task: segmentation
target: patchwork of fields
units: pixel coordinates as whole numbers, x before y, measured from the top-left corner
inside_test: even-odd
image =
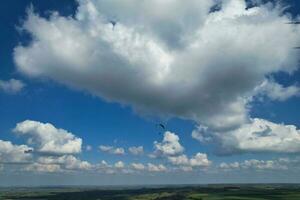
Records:
[[[300,200],[300,185],[223,185],[209,185],[207,186],[193,186],[171,187],[133,188],[77,188],[73,187],[67,188],[68,187],[58,188],[2,188],[0,191],[0,199],[7,200],[84,200]]]

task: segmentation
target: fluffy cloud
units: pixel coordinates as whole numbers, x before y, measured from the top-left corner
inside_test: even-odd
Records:
[[[231,169],[239,169],[240,167],[240,163],[238,162],[228,163],[222,162],[219,167],[222,169],[226,170]]]
[[[210,134],[212,133],[209,133],[208,129],[209,128],[204,126],[200,125],[198,126],[197,127],[197,128],[193,130],[191,135],[193,139],[200,141],[198,142],[204,143],[211,142],[213,139],[212,135]]]
[[[111,154],[120,155],[124,155],[125,153],[125,152],[124,148],[119,148],[121,147],[114,148],[116,147],[110,146],[100,145],[99,148],[101,151],[106,152]]]
[[[277,83],[272,80],[265,80],[262,84],[255,89],[257,93],[257,95],[262,96],[266,96],[272,100],[284,101],[285,100],[291,97],[300,95],[300,90],[299,86],[295,85],[293,85],[285,87],[280,84]]]
[[[22,170],[28,171],[42,173],[48,173],[61,172],[59,173],[68,172],[79,171],[90,170],[95,168],[94,165],[93,165],[86,161],[82,161],[74,156],[72,155],[64,155],[62,156],[38,156],[35,161],[30,164],[29,164]]]
[[[154,165],[156,164],[148,163],[147,166],[147,170],[151,172],[166,172],[167,170],[167,168],[162,164]]]
[[[260,160],[254,159],[246,160],[241,162],[225,163],[224,162],[219,165],[219,168],[223,170],[269,170],[286,170],[292,167],[294,167],[293,164],[296,160],[297,163],[299,163],[299,160],[298,159],[294,160],[291,160],[287,158],[278,158],[280,159],[268,160]]]
[[[131,154],[136,155],[142,155],[144,152],[143,146],[140,146],[136,147],[131,147],[128,149]]]
[[[81,152],[82,139],[78,138],[71,133],[63,129],[59,129],[55,127],[49,123],[43,123],[35,121],[27,120],[17,124],[13,131],[17,134],[27,136],[29,136],[28,143],[35,146],[35,152],[46,154],[76,154]]]
[[[250,152],[271,152],[292,153],[296,153],[300,152],[300,130],[298,130],[296,126],[292,125],[277,124],[266,120],[255,118],[248,123],[235,130],[217,135],[216,137],[220,140],[221,144],[222,151],[227,153]]]
[[[159,156],[174,156],[179,154],[183,152],[184,151],[184,147],[179,143],[179,137],[174,133],[172,133],[168,131],[167,130],[164,134],[164,137],[162,142],[160,143],[156,141],[154,142],[154,146],[155,150],[154,155]]]
[[[165,131],[163,140],[161,143],[157,142],[154,142],[154,146],[155,150],[153,154],[150,155],[154,158],[155,158],[159,157],[167,159],[171,164],[180,166],[184,171],[190,171],[195,167],[208,167],[211,163],[210,159],[209,161],[205,153],[198,153],[194,156],[190,158],[189,159],[187,155],[183,154],[184,150],[184,147],[180,144],[178,135],[175,134],[168,131]]]
[[[125,166],[125,164],[121,161],[119,161],[114,164],[115,168],[119,169],[123,169]]]
[[[31,148],[26,145],[15,145],[10,142],[11,141],[6,141],[0,140],[0,163],[26,163],[31,162],[32,158],[32,155],[29,153],[25,153],[32,150],[32,148]]]
[[[177,165],[189,165],[190,161],[186,155],[178,155],[180,156],[168,157],[168,159],[172,164]]]
[[[210,159],[209,161],[206,154],[202,153],[197,153],[196,155],[189,159],[186,155],[182,155],[174,157],[168,157],[168,159],[173,165],[177,165],[185,167],[189,167],[191,170],[193,166],[194,167],[207,167],[212,164],[211,163]]]
[[[19,45],[14,50],[14,59],[19,71],[31,77],[47,77],[70,87],[88,91],[106,100],[130,105],[136,110],[191,119],[214,130],[233,129],[248,121],[248,98],[252,95],[254,90],[268,75],[279,71],[292,73],[296,69],[298,58],[298,52],[291,48],[300,42],[299,34],[300,30],[299,26],[283,25],[290,20],[289,16],[281,13],[282,7],[269,4],[259,4],[255,7],[247,8],[245,0],[223,0],[220,10],[210,11],[211,7],[216,3],[212,0],[202,1],[193,0],[186,2],[172,0],[168,1],[151,1],[129,0],[120,1],[112,0],[80,0],[78,9],[74,18],[61,16],[55,12],[48,20],[30,11],[23,25],[23,29],[32,35],[33,39],[28,46]],[[117,25],[113,26],[108,20],[115,20]]]
[[[167,167],[162,164],[158,164],[148,163],[146,165],[141,163],[132,163],[128,165],[124,165],[126,164],[122,161],[119,161],[115,163],[112,165],[109,164],[105,161],[101,161],[101,163],[96,165],[95,164],[95,169],[99,172],[110,174],[122,173],[126,174],[131,173],[140,173],[141,171],[146,172],[153,173],[162,172],[166,172],[168,171]]]
[[[191,166],[199,167],[200,166],[204,166],[206,167],[210,165],[211,163],[212,162],[207,159],[207,155],[202,153],[197,153],[194,157],[190,159],[190,162]]]
[[[62,171],[60,165],[56,164],[46,164],[35,163],[31,164],[25,167],[24,170],[27,171],[42,173],[47,173],[60,172]]]
[[[80,160],[74,156],[72,155],[66,155],[58,157],[53,156],[43,157],[38,158],[37,162],[40,164],[45,165],[60,165],[63,169],[72,170],[87,170],[92,168],[92,166],[89,162]]]
[[[2,91],[9,93],[14,94],[21,91],[25,86],[25,85],[22,81],[14,79],[9,79],[11,80],[3,81],[5,80],[0,80],[0,90],[4,90]]]
[[[144,170],[145,168],[145,166],[143,164],[139,163],[132,163],[131,165],[133,169],[138,170]]]

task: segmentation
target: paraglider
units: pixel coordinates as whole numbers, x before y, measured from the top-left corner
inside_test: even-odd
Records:
[[[29,150],[25,150],[24,153],[27,154],[32,153],[34,151],[31,149],[27,149]]]
[[[160,123],[161,124],[157,124],[163,129],[167,128],[164,126],[166,125],[164,125]]]
[[[112,24],[114,30],[115,25],[116,27],[117,22],[113,20],[109,20],[109,23]]]
[[[161,135],[163,131],[164,133],[166,129],[166,126],[164,124],[160,123],[155,126],[159,129],[159,133],[158,131],[159,135]]]

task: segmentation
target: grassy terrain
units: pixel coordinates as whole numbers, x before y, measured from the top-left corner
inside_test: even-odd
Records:
[[[0,190],[0,199],[7,200],[84,200],[300,200],[300,185],[230,185],[232,186],[224,185],[210,185],[208,186],[192,186],[151,188],[129,189],[90,188],[5,188]]]

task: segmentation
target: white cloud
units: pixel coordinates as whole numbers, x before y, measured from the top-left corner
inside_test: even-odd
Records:
[[[140,146],[136,147],[131,147],[128,149],[131,154],[136,155],[142,155],[144,152],[143,146]]]
[[[255,89],[258,96],[263,95],[264,95],[268,97],[272,100],[284,101],[285,100],[292,97],[300,95],[300,89],[297,85],[293,85],[285,87],[280,84],[277,83],[272,80],[266,80],[262,82],[262,84]]]
[[[63,156],[57,157],[55,156],[39,157],[37,161],[39,164],[48,165],[61,165],[63,169],[70,170],[88,170],[92,168],[92,166],[90,163],[86,161],[82,161],[72,155],[65,155]]]
[[[109,165],[105,160],[102,160],[100,163],[95,165],[95,167],[96,171],[108,174],[112,174],[114,173],[113,166]]]
[[[162,164],[154,165],[156,164],[148,163],[147,166],[147,170],[151,172],[166,172],[167,170],[167,168]]]
[[[143,164],[139,163],[132,163],[131,165],[133,169],[138,170],[144,170],[145,168],[145,166]]]
[[[11,141],[6,141],[0,140],[0,163],[26,163],[31,162],[32,158],[32,156],[30,153],[26,153],[28,150],[28,152],[32,150],[32,148],[27,146],[28,145],[15,145],[10,142]]]
[[[71,133],[63,129],[59,129],[55,127],[49,123],[43,123],[36,121],[26,120],[17,124],[13,131],[19,135],[24,135],[29,137],[28,143],[35,146],[35,151],[39,153],[50,154],[76,154],[81,152],[82,139],[77,137]]]
[[[222,169],[226,170],[233,169],[239,169],[240,167],[240,163],[238,162],[228,163],[222,162],[219,167]]]
[[[162,164],[159,164],[147,163],[147,165],[145,165],[141,163],[134,163],[134,162],[126,166],[123,161],[119,161],[115,163],[112,165],[109,164],[105,161],[103,161],[99,164],[95,165],[95,169],[99,172],[110,174],[122,173],[126,174],[131,173],[129,174],[136,173],[140,173],[141,171],[148,172],[152,173],[152,172],[156,173],[157,172],[168,172],[167,167]]]
[[[154,143],[155,152],[153,153],[157,156],[174,156],[180,154],[184,151],[184,147],[180,144],[179,140],[180,140],[178,136],[174,133],[167,131],[164,133],[164,137],[162,142],[161,143],[156,141]]]
[[[124,148],[116,148],[115,150],[114,148],[113,154],[120,155],[124,155],[125,153],[125,152]]]
[[[61,172],[62,170],[61,171],[60,165],[56,164],[46,164],[34,163],[32,164],[31,164],[25,167],[24,170],[27,171],[42,173],[46,173]]]
[[[197,153],[196,155],[189,159],[186,155],[182,155],[174,157],[168,157],[168,160],[174,165],[176,165],[188,167],[192,168],[193,167],[206,167],[210,166],[212,162],[209,160],[208,159],[206,154],[202,153]]]
[[[150,153],[150,157],[154,158],[161,157],[167,159],[171,164],[180,166],[183,170],[190,171],[190,168],[197,167],[208,167],[211,163],[210,159],[209,161],[205,153],[198,153],[194,156],[190,158],[187,155],[183,154],[184,150],[184,147],[180,144],[180,140],[178,136],[174,133],[167,131],[164,135],[163,141],[161,143],[157,142],[154,142],[154,146],[155,150],[151,155]]]
[[[242,167],[247,168],[252,168],[260,170],[277,169],[282,169],[282,166],[281,165],[277,165],[277,163],[275,163],[275,162],[271,160],[267,160],[267,161],[262,160],[250,159],[252,160],[247,160],[243,163]]]
[[[252,159],[239,162],[226,163],[224,162],[219,165],[219,168],[223,170],[269,170],[287,170],[292,167],[294,167],[293,164],[296,161],[298,162],[298,160],[293,160],[288,159],[284,158],[278,158],[280,159],[268,160],[262,160]]]
[[[6,141],[0,140],[0,164],[4,165],[4,170],[11,170],[15,172],[18,171],[28,171],[41,173],[64,172],[78,170],[88,170],[93,168],[93,165],[86,161],[82,161],[72,155],[69,155],[68,152],[64,155],[60,155],[61,152],[47,152],[47,154],[40,153],[36,154],[36,152],[41,152],[35,150],[35,149],[26,145],[13,145],[10,141]],[[35,144],[32,139],[30,144]]]
[[[4,90],[2,91],[13,94],[20,92],[25,86],[25,85],[21,80],[11,79],[10,80],[4,81],[5,80],[0,80],[0,90]]]
[[[100,166],[104,167],[108,167],[109,166],[107,162],[104,160],[102,160],[100,164]]]
[[[111,154],[120,155],[124,155],[125,153],[125,152],[124,148],[110,146],[100,145],[99,148],[101,151],[106,152]]]
[[[296,153],[300,152],[300,130],[296,126],[292,125],[277,124],[263,119],[254,118],[248,123],[235,130],[229,132],[223,133],[218,134],[222,147],[222,151],[229,153],[250,152],[268,152],[291,153]]]
[[[185,172],[189,172],[193,171],[193,168],[189,166],[181,166],[180,169]]]
[[[206,154],[202,153],[197,153],[195,156],[190,159],[190,162],[191,166],[196,167],[206,167],[210,165],[211,163],[211,161],[209,161]]]
[[[195,138],[193,139],[200,141],[198,142],[204,143],[209,142],[213,140],[211,133],[208,132],[208,127],[207,127],[200,125],[198,126],[197,127],[197,128],[192,131],[192,138]]]
[[[115,168],[119,169],[123,169],[125,166],[125,164],[121,161],[119,161],[114,164]]]
[[[296,69],[298,58],[298,52],[291,48],[300,41],[299,35],[300,30],[299,26],[284,26],[285,22],[290,20],[289,16],[281,13],[282,7],[259,4],[255,7],[246,9],[246,3],[242,0],[224,0],[220,10],[213,12],[208,12],[215,1],[211,0],[203,1],[192,0],[187,2],[175,1],[151,1],[129,0],[120,1],[110,0],[80,0],[78,10],[74,18],[61,16],[57,13],[46,19],[29,11],[28,18],[24,21],[23,28],[32,35],[33,39],[28,46],[17,46],[14,50],[14,59],[19,71],[31,77],[47,77],[70,87],[88,91],[106,100],[130,105],[136,110],[191,119],[214,130],[232,129],[248,121],[249,108],[247,105],[248,97],[252,95],[254,89],[269,75],[280,71],[292,73]],[[115,18],[117,23],[114,29],[108,21]]]
[[[99,148],[101,151],[106,152],[110,151],[114,148],[111,146],[100,145]]]
[[[181,156],[169,157],[168,158],[168,159],[172,164],[177,165],[189,165],[190,161],[188,157],[185,155],[179,155]]]

